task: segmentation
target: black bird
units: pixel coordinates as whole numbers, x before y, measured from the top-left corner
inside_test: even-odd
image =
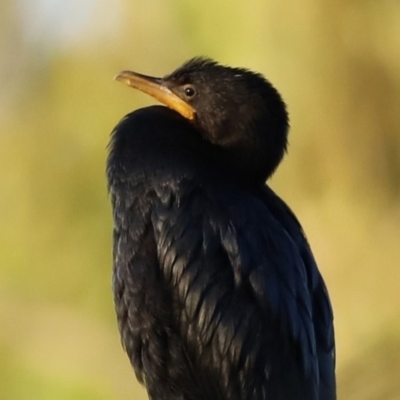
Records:
[[[114,261],[113,284],[117,317],[123,344],[139,381],[145,384],[151,400],[332,400],[336,398],[335,379],[333,316],[327,291],[299,222],[289,208],[265,183],[279,164],[287,148],[288,117],[285,105],[277,90],[261,75],[245,69],[226,67],[206,58],[194,58],[164,78],[154,78],[128,71],[121,72],[116,79],[151,95],[169,107],[159,106],[147,107],[128,114],[112,132],[107,170],[114,220]]]

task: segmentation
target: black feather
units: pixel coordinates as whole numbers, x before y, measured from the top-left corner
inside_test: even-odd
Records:
[[[114,213],[114,273],[113,284],[118,322],[123,343],[139,380],[144,383],[152,400],[335,400],[335,392],[333,316],[327,292],[300,224],[285,203],[263,182],[277,166],[286,148],[287,121],[284,103],[261,77],[258,102],[265,100],[270,114],[265,119],[272,127],[248,123],[259,111],[253,112],[243,124],[239,120],[233,130],[221,134],[219,125],[209,135],[203,128],[211,123],[190,123],[175,112],[164,107],[151,107],[139,110],[125,117],[112,133],[107,171]],[[259,75],[243,70],[227,69],[210,60],[196,58],[164,79],[179,80],[201,76],[200,83],[214,88],[214,76],[229,77],[233,71],[241,71],[243,82],[250,73],[250,81]],[[200,99],[196,106],[206,116],[208,107]],[[235,106],[225,111],[235,123]],[[240,86],[242,95],[255,84]],[[249,103],[255,108],[258,103],[253,98]],[[273,110],[281,107],[277,117]],[[241,143],[247,143],[238,154]],[[231,142],[224,137],[231,134]]]

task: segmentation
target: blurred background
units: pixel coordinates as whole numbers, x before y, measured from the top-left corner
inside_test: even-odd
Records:
[[[121,348],[114,315],[111,291],[111,213],[105,179],[106,148],[111,130],[122,116],[138,107],[154,103],[150,98],[113,81],[114,74],[126,68],[152,75],[164,75],[194,55],[207,55],[229,65],[248,67],[266,75],[284,95],[291,117],[290,153],[270,183],[295,211],[306,231],[331,294],[336,321],[338,390],[340,399],[389,400],[400,398],[400,2],[393,0],[301,0],[197,1],[177,0],[2,0],[0,4],[0,276],[0,399],[122,400],[147,398],[136,382],[128,361]]]

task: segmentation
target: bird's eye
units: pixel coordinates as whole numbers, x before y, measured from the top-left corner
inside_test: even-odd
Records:
[[[184,92],[186,96],[187,97],[191,97],[195,96],[196,92],[196,91],[194,87],[190,85],[186,85],[184,88]]]

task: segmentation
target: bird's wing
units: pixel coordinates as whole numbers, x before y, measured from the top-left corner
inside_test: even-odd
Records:
[[[308,242],[301,225],[292,211],[270,188],[266,186],[263,191],[263,195],[267,204],[272,205],[272,211],[274,216],[293,239],[301,255],[307,275],[307,286],[311,297],[313,321],[314,326],[318,360],[320,382],[319,387],[319,398],[322,400],[334,400],[336,396],[335,365],[335,345],[333,319],[333,313],[326,286],[320,273]]]
[[[159,266],[175,301],[175,327],[184,338],[185,348],[197,374],[203,364],[216,376],[228,398],[292,398],[317,399],[319,379],[316,334],[314,329],[313,300],[309,288],[309,274],[302,255],[294,240],[276,219],[263,201],[228,190],[221,191],[216,187],[206,189],[181,182],[180,186],[172,191],[161,187],[157,195],[160,200],[154,206],[151,217],[158,253]]]

